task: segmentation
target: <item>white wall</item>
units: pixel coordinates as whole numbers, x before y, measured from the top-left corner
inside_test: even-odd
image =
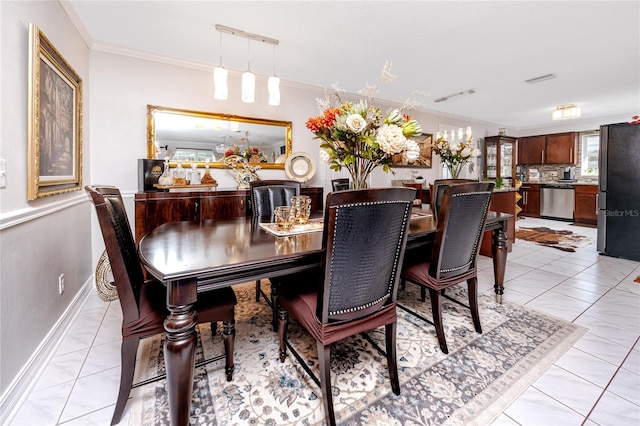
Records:
[[[89,49],[78,34],[58,2],[44,1],[38,2],[0,1],[1,32],[0,59],[2,67],[0,75],[0,156],[7,160],[7,187],[0,189],[0,348],[0,394],[4,394],[72,303],[92,274],[90,212],[90,206],[84,190],[27,202],[27,110],[29,22],[36,24],[85,82],[83,103],[88,106],[89,92]],[[84,177],[89,175],[90,139],[88,130],[90,123],[88,111],[85,107],[84,124]],[[65,273],[65,293],[58,295],[58,277]]]

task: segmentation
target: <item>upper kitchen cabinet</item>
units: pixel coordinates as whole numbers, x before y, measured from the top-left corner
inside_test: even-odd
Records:
[[[494,136],[485,138],[484,150],[485,166],[485,177],[490,180],[501,179],[511,186],[515,186],[515,172],[516,138],[505,136]]]
[[[576,152],[578,136],[577,132],[562,133],[534,136],[524,137],[518,138],[518,158],[517,164],[521,165],[525,164],[529,165],[548,164],[575,164],[577,156]]]
[[[545,135],[537,136],[522,137],[518,138],[518,148],[517,163],[518,165],[529,164],[542,164],[543,160],[542,156],[545,149]]]

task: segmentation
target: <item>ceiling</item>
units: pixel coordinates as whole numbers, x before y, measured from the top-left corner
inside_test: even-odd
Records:
[[[355,93],[369,84],[378,84],[383,63],[390,61],[398,80],[382,86],[376,98],[402,103],[413,91],[427,91],[429,95],[417,96],[424,109],[492,122],[505,127],[520,129],[551,126],[551,110],[559,104],[576,103],[582,108],[582,120],[640,114],[640,1],[487,1],[479,2],[457,1],[442,2],[432,1],[277,1],[108,1],[62,0],[63,4],[93,49],[128,51],[132,54],[164,56],[178,60],[213,66],[218,64],[221,52],[224,67],[241,72],[247,70],[248,40],[227,34],[222,36],[222,52],[220,48],[220,35],[213,26],[219,24],[279,40],[274,59],[273,46],[253,41],[249,47],[252,72],[271,76],[275,62],[276,73],[284,82],[328,87],[336,82],[348,92]],[[552,73],[557,78],[530,85],[525,80]],[[476,93],[452,97],[443,103],[434,100],[471,89]]]

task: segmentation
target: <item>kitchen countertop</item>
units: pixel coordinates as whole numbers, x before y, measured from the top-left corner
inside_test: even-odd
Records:
[[[537,184],[542,185],[557,184],[561,184],[575,186],[580,185],[593,186],[597,186],[598,182],[579,181],[573,182],[562,182],[546,180],[544,181],[531,181],[523,182],[523,184]]]

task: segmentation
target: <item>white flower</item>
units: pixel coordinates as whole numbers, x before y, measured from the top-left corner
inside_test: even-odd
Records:
[[[464,147],[460,153],[461,157],[466,158],[470,156],[471,154],[471,149],[468,147]]]
[[[331,157],[329,153],[324,149],[320,149],[319,152],[320,159],[328,164],[331,163]]]
[[[474,148],[471,153],[471,157],[474,158],[476,158],[480,156],[481,152],[478,148]]]
[[[410,139],[406,141],[405,151],[403,154],[403,161],[407,163],[412,163],[418,159],[420,152],[420,147],[414,140]]]
[[[407,139],[403,134],[401,127],[393,124],[383,124],[377,131],[376,138],[382,151],[390,155],[400,153],[405,147]]]
[[[460,149],[459,145],[455,144],[453,144],[449,146],[449,150],[451,153],[455,153]]]
[[[359,133],[365,128],[367,124],[365,119],[361,115],[357,114],[350,114],[346,119],[346,123],[349,129],[355,133]]]

